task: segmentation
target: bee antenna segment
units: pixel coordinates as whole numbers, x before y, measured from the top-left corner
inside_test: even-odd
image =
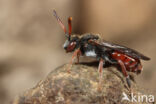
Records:
[[[69,17],[68,19],[68,23],[69,33],[69,37],[71,35],[72,29],[72,17]]]
[[[63,29],[66,35],[67,32],[65,27],[61,20],[57,14],[55,10],[53,10],[53,14],[56,18],[58,22]]]

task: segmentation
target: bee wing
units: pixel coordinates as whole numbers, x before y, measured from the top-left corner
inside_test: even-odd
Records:
[[[113,50],[123,53],[131,57],[140,59],[145,60],[150,60],[150,58],[146,56],[145,56],[142,54],[133,49],[129,48],[128,47],[116,44],[103,40],[98,41],[97,42],[95,41],[93,41],[97,43],[95,44],[98,45],[111,49],[112,50]]]

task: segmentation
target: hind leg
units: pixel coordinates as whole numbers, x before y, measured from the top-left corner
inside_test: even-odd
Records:
[[[131,92],[131,83],[129,75],[127,73],[126,68],[124,64],[121,60],[118,60],[118,62],[121,67],[123,75],[126,77],[126,81],[128,86],[130,89]]]

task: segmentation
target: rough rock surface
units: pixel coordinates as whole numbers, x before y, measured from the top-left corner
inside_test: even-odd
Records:
[[[66,72],[67,65],[68,64],[61,66],[49,73],[49,74],[46,78],[42,80],[33,88],[25,92],[21,95],[15,98],[12,104],[132,104],[128,101],[122,101],[123,93],[124,91],[128,96],[130,98],[126,83],[124,78],[120,71],[119,71],[115,68],[112,67],[108,68],[104,68],[102,90],[100,91],[97,90],[98,87],[99,75],[97,71],[97,66],[91,66],[83,64],[76,64],[72,65],[71,72],[71,73]],[[131,81],[132,83],[133,92],[136,93],[140,93],[139,89],[133,81]]]

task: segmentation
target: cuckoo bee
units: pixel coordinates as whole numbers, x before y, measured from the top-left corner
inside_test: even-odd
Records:
[[[89,33],[85,34],[79,36],[79,35],[72,34],[72,27],[71,25],[72,17],[69,17],[68,20],[68,33],[64,25],[61,20],[58,16],[55,10],[54,9],[53,13],[57,20],[60,25],[64,31],[67,39],[64,44],[63,47],[66,51],[67,52],[73,52],[73,55],[70,63],[68,69],[68,73],[75,58],[76,56],[79,63],[79,57],[81,56],[85,56],[92,57],[99,61],[98,71],[100,76],[99,82],[100,84],[102,79],[103,65],[104,67],[105,63],[108,63],[112,65],[118,65],[126,79],[127,84],[130,89],[131,85],[129,74],[126,72],[133,72],[137,74],[138,74],[143,70],[142,67],[140,59],[141,60],[146,60],[144,61],[150,60],[150,58],[138,52],[133,49],[129,48],[125,46],[120,45],[109,42],[102,39],[101,39],[99,35]]]

